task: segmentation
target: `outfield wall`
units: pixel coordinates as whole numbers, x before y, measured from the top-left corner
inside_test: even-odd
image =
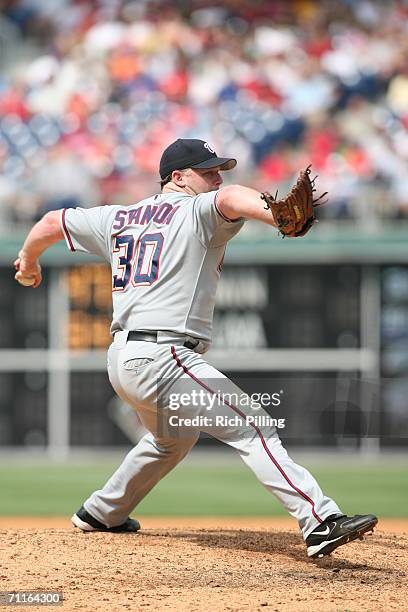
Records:
[[[228,374],[250,394],[268,388],[285,390],[287,426],[282,434],[289,446],[347,449],[371,454],[386,448],[405,447],[408,437],[408,418],[404,403],[407,391],[408,337],[408,258],[405,227],[384,228],[363,235],[349,227],[341,228],[322,223],[312,235],[300,240],[280,240],[274,232],[253,224],[229,246],[219,288],[214,323],[214,344],[207,357],[211,363]],[[115,399],[105,372],[111,310],[109,269],[95,259],[79,254],[71,255],[61,243],[44,255],[44,284],[37,290],[25,289],[14,283],[11,263],[23,239],[15,236],[2,240],[0,251],[1,324],[0,343],[0,448],[44,448],[53,456],[66,456],[72,447],[121,447],[138,439],[142,432],[135,416]]]

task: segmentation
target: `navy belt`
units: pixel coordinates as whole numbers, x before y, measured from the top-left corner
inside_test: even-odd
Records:
[[[128,341],[144,341],[157,343],[158,337],[157,332],[132,331],[128,331]],[[192,341],[188,340],[184,342],[183,346],[191,350],[194,350],[200,342],[199,340],[194,340]]]

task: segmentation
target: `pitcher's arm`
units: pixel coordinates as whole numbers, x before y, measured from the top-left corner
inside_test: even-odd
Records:
[[[60,224],[61,210],[52,211],[44,215],[41,220],[37,222],[29,232],[19,253],[17,258],[14,262],[16,273],[15,277],[17,281],[22,278],[35,280],[31,286],[35,288],[39,286],[42,280],[41,271],[41,267],[38,260],[42,253],[55,243],[63,239],[64,237]]]
[[[221,213],[229,219],[234,220],[244,217],[250,219],[258,220],[275,227],[277,226],[269,209],[265,209],[265,203],[261,198],[261,193],[254,189],[240,185],[231,185],[220,189],[217,194],[216,199],[217,206]]]

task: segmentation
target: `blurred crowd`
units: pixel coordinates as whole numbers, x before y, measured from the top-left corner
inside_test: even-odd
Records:
[[[64,206],[91,206],[109,203],[130,204],[159,190],[158,162],[163,149],[177,137],[198,137],[209,141],[220,155],[237,157],[239,165],[225,180],[244,183],[258,189],[285,192],[299,169],[311,162],[323,188],[329,191],[330,201],[323,214],[330,218],[401,218],[408,215],[408,0],[300,0],[210,1],[98,0],[0,0],[0,46],[19,49],[14,62],[9,52],[0,72],[0,221],[34,221],[46,211]]]

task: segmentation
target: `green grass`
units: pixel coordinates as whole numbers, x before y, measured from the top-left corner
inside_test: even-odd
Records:
[[[164,479],[159,484],[138,507],[137,515],[198,516],[246,516],[287,515],[273,496],[268,493],[245,466],[225,464],[214,465],[212,461],[209,466],[185,463],[181,465]],[[89,463],[70,465],[37,464],[25,465],[19,463],[0,466],[0,515],[22,516],[27,515],[70,515],[92,491],[102,486],[116,466],[110,463]],[[373,512],[385,517],[408,517],[408,466],[400,464],[345,465],[308,466],[327,495],[332,496],[346,513],[358,513]]]

